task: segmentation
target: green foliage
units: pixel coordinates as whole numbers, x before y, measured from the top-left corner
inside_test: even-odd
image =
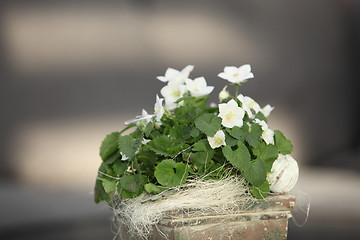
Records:
[[[108,156],[109,157],[118,150],[118,138],[120,134],[119,132],[113,132],[105,137],[105,138],[102,142],[100,148],[100,155],[103,161],[107,160]]]
[[[276,144],[278,148],[280,153],[285,154],[283,155],[289,154],[292,152],[293,148],[293,146],[290,140],[287,139],[281,131],[277,130],[275,130],[275,144]]]
[[[172,187],[185,183],[188,175],[187,169],[185,164],[181,162],[177,163],[171,159],[166,159],[162,161],[156,166],[155,174],[154,174],[158,182],[162,185],[166,187]]]
[[[251,161],[251,157],[247,148],[244,144],[240,142],[237,149],[233,151],[231,147],[229,146],[224,146],[222,150],[225,157],[233,166],[242,171],[246,171],[250,166],[251,164],[250,159]]]
[[[260,199],[266,198],[270,193],[270,186],[268,181],[265,181],[263,184],[257,187],[251,187],[250,192],[251,190],[252,195],[257,198]]]
[[[198,129],[202,132],[208,136],[213,137],[218,130],[220,129],[221,125],[221,118],[218,117],[213,114],[209,113],[206,113],[199,116],[199,117],[195,119],[195,124]]]
[[[136,197],[143,193],[156,194],[166,189],[186,183],[187,180],[199,177],[205,179],[220,179],[225,175],[241,175],[249,184],[252,195],[258,198],[266,197],[269,193],[269,184],[266,180],[267,173],[271,171],[273,163],[277,158],[279,153],[284,154],[290,154],[294,148],[291,142],[278,130],[274,131],[274,144],[267,144],[262,138],[263,131],[256,119],[267,122],[267,119],[261,111],[255,114],[255,119],[251,119],[248,115],[244,115],[242,127],[236,126],[229,128],[223,126],[218,107],[207,107],[208,96],[194,97],[187,93],[176,102],[180,103],[173,111],[166,110],[159,123],[153,118],[134,123],[126,127],[122,131],[109,133],[102,142],[100,148],[100,156],[102,160],[95,184],[95,202],[106,201],[110,203],[117,197],[126,199]],[[226,144],[214,149],[210,147],[208,139],[214,137],[215,133],[220,130],[224,132]],[[127,134],[132,127],[133,131]],[[239,107],[243,106],[238,101]],[[230,98],[237,99],[232,96]]]

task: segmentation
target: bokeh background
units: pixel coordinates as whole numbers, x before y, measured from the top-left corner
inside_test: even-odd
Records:
[[[140,114],[143,108],[152,113],[155,97],[163,85],[155,76],[164,74],[167,67],[181,69],[189,64],[196,65],[191,77],[204,76],[215,88],[213,102],[225,83],[216,76],[225,66],[251,63],[255,77],[241,88],[242,93],[251,96],[264,106],[269,103],[276,107],[271,116],[270,128],[282,130],[295,144],[294,156],[300,164],[301,174],[295,193],[303,207],[311,202],[310,215],[306,224],[300,228],[290,219],[288,239],[357,239],[360,233],[360,128],[358,115],[360,100],[360,2],[356,0],[220,0],[174,1],[163,0],[69,1],[1,0],[0,129],[0,239],[90,239],[112,239],[111,212],[106,205],[93,203],[93,186],[101,160],[98,155],[99,146],[105,134],[122,129],[124,121]],[[298,222],[303,223],[306,214],[300,211],[295,217]]]

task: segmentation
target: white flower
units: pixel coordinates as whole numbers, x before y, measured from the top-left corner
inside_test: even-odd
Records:
[[[166,107],[168,110],[172,110],[176,108],[177,106],[176,101],[183,96],[186,91],[186,86],[183,84],[179,84],[179,80],[169,81],[168,85],[163,87],[160,92],[165,99]]]
[[[241,127],[243,124],[243,118],[245,114],[245,111],[241,108],[240,108],[235,100],[231,99],[228,103],[219,104],[219,112],[218,116],[222,118],[222,124],[224,127],[231,128],[235,126]]]
[[[266,117],[268,117],[274,108],[275,107],[269,106],[271,105],[267,105],[259,111]]]
[[[121,152],[120,153],[122,162],[123,161],[125,161],[129,159],[126,155]]]
[[[246,65],[243,65],[238,68],[234,66],[228,66],[224,68],[224,72],[218,74],[219,77],[224,79],[227,80],[232,83],[239,84],[246,81],[247,79],[254,78],[254,74],[251,71],[251,66],[248,64],[244,64]]]
[[[224,146],[226,146],[225,137],[225,135],[223,131],[222,130],[218,130],[215,134],[214,137],[207,137],[209,144],[213,150],[214,149],[217,148],[223,145]]]
[[[141,144],[145,145],[152,140],[144,138],[143,138],[141,142]]]
[[[208,86],[204,77],[200,77],[193,80],[189,79],[187,79],[185,81],[187,90],[191,93],[192,96],[197,97],[204,96],[209,94],[213,91],[214,87],[212,86]]]
[[[227,86],[225,86],[219,94],[219,101],[222,102],[224,100],[228,99],[230,97],[230,93],[226,90],[227,88]]]
[[[156,94],[156,102],[154,106],[154,112],[156,119],[157,122],[161,122],[160,121],[165,111],[163,105],[162,105],[163,103],[164,98],[163,100],[163,98],[159,98],[158,94],[157,96]]]
[[[190,73],[194,68],[194,66],[193,65],[189,65],[180,71],[177,70],[172,68],[168,68],[165,73],[165,76],[158,76],[157,79],[163,82],[167,82],[175,80],[182,82],[182,83],[189,77]]]
[[[256,118],[255,123],[258,123],[261,127],[263,131],[262,134],[262,138],[266,143],[267,144],[274,144],[274,131],[269,128],[266,122],[258,119],[257,120]]]
[[[237,98],[242,103],[242,107],[245,111],[248,114],[249,118],[253,119],[255,117],[252,111],[253,110],[257,113],[262,110],[261,109],[258,103],[257,103],[251,98],[247,96],[243,96],[241,93]]]
[[[142,115],[140,116],[136,116],[135,119],[132,119],[124,122],[126,123],[123,124],[128,125],[134,123],[139,123],[137,124],[145,123],[145,124],[150,122],[151,120],[154,116],[155,115],[149,115],[146,110],[142,109]]]

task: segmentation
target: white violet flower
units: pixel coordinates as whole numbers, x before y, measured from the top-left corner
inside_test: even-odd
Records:
[[[141,124],[142,123],[149,123],[154,116],[155,115],[149,115],[146,110],[142,109],[142,115],[140,116],[136,116],[135,119],[132,119],[124,122],[126,123],[123,124],[128,125],[129,125],[133,123]]]
[[[263,131],[262,134],[262,138],[266,143],[267,144],[274,144],[274,131],[269,128],[266,122],[258,119],[257,120],[256,118],[255,123],[258,123],[261,127]]]
[[[261,112],[261,109],[258,103],[254,100],[251,98],[247,96],[243,96],[241,93],[237,98],[242,103],[242,107],[245,111],[248,114],[249,118],[253,119],[255,117],[252,111],[253,109],[257,114],[260,110]]]
[[[217,148],[221,146],[226,146],[225,137],[225,135],[223,131],[222,130],[218,130],[215,134],[214,137],[207,137],[209,144],[213,150],[214,149]]]
[[[239,84],[246,81],[247,79],[254,78],[254,75],[251,71],[251,66],[248,64],[244,64],[246,65],[243,65],[238,68],[234,66],[229,66],[225,67],[223,72],[217,75],[219,76],[219,77],[224,79],[227,80],[232,83]]]
[[[194,66],[193,65],[189,65],[180,71],[177,70],[172,68],[168,68],[165,73],[165,76],[158,76],[157,79],[163,82],[167,82],[171,81],[176,80],[183,82],[189,77],[190,73],[194,68]]]
[[[191,95],[195,97],[199,97],[204,96],[209,94],[213,91],[214,87],[212,86],[208,86],[204,77],[200,77],[193,80],[190,79],[186,79],[185,82],[187,90],[191,93]]]
[[[125,161],[129,159],[126,155],[121,152],[120,153],[122,162],[123,161]]]
[[[219,101],[222,102],[222,101],[227,99],[231,96],[230,95],[229,91],[225,90],[227,89],[227,86],[225,86],[221,91],[219,94]]]
[[[267,105],[259,111],[266,117],[268,117],[274,108],[275,107],[269,106],[271,105]]]
[[[183,96],[186,91],[186,86],[183,84],[178,84],[180,83],[176,80],[174,81],[170,81],[167,85],[162,88],[160,92],[165,99],[166,107],[168,110],[172,110],[176,108],[177,104],[175,104],[176,101]]]
[[[157,96],[156,94],[156,102],[154,106],[154,112],[156,119],[157,122],[161,122],[160,121],[165,111],[163,105],[163,100],[164,100],[163,98],[159,98],[158,94]]]
[[[222,124],[224,127],[231,128],[235,126],[241,127],[243,124],[243,118],[245,114],[245,111],[241,108],[240,108],[235,100],[231,99],[228,103],[219,104],[219,112],[218,116],[222,119]]]

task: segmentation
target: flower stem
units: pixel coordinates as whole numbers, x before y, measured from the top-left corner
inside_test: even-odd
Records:
[[[236,99],[239,93],[239,84],[236,84],[235,87],[235,97]]]

